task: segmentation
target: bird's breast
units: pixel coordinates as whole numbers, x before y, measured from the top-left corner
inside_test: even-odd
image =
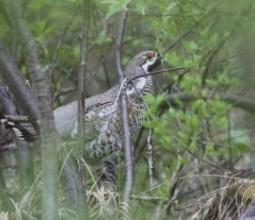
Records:
[[[132,82],[131,83],[129,87],[128,87],[126,92],[128,97],[130,97],[134,95],[139,96],[144,95],[144,94],[152,91],[152,81],[150,76],[145,76],[147,77],[141,77],[137,79]]]

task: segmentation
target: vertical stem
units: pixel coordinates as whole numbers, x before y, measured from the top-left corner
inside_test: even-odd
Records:
[[[79,148],[83,149],[85,145],[84,138],[84,125],[85,101],[85,82],[87,69],[88,47],[88,41],[90,22],[90,0],[83,0],[82,5],[83,24],[82,28],[80,48],[80,55],[78,79],[78,126]],[[88,212],[87,208],[85,188],[78,188],[81,192],[77,199],[79,202],[77,209],[78,213],[81,218],[86,218],[87,220]],[[78,169],[82,169],[77,173],[82,176],[79,179],[81,182],[84,176],[84,171],[82,168],[78,168]]]
[[[87,66],[88,40],[89,29],[90,19],[90,0],[84,0],[82,5],[83,23],[81,35],[80,52],[79,70],[78,77],[78,127],[79,135],[80,147],[84,147],[84,142],[83,133],[84,135],[83,117],[85,110],[85,82]]]
[[[126,203],[129,201],[132,192],[133,182],[133,158],[130,137],[129,128],[128,111],[128,107],[127,96],[125,92],[125,88],[121,90],[120,102],[121,112],[122,128],[123,140],[124,144],[125,160],[125,164],[126,178],[124,191],[123,198],[123,202]],[[125,28],[128,9],[127,11],[127,7],[122,13],[118,30],[116,42],[116,63],[117,71],[119,75],[119,84],[121,85],[125,78],[124,74],[121,67],[121,47],[123,39]]]
[[[42,164],[42,183],[43,181],[42,190],[42,204],[43,202],[42,213],[43,213],[42,218],[44,220],[55,220],[57,217],[57,175],[58,171],[57,148],[57,138],[54,125],[53,118],[51,97],[50,88],[50,79],[47,71],[41,65],[35,42],[30,32],[24,22],[21,19],[19,22],[19,32],[24,45],[24,48],[27,54],[26,59],[28,67],[32,81],[35,94],[37,101],[37,105],[39,109],[40,131],[41,146]]]
[[[153,168],[152,153],[152,149],[151,140],[152,132],[150,129],[149,132],[147,139],[147,146],[146,144],[147,150],[147,155],[148,167],[149,181],[150,187],[153,187]]]

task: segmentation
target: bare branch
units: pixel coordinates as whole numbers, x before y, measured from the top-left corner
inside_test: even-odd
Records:
[[[207,17],[208,19],[209,14],[213,11],[214,11],[214,8],[212,9],[204,16],[198,21],[188,30],[182,35],[168,46],[165,49],[162,53],[163,54],[164,54],[168,51],[173,48],[182,40],[191,34],[193,30],[199,26]]]
[[[189,70],[190,67],[174,67],[176,68],[165,69],[156,71],[149,73],[148,73],[134,77],[127,82],[130,83],[135,80],[139,78],[148,76],[153,75],[151,76],[167,72],[170,72],[182,70]],[[227,62],[232,59],[239,57],[245,53],[247,51],[243,51],[238,54],[234,55],[224,58],[215,60],[208,63],[204,63],[199,65],[200,66],[208,66],[219,63],[223,62]]]
[[[83,0],[82,5],[83,24],[82,29],[82,33],[80,47],[80,58],[78,78],[78,131],[79,145],[80,149],[84,148],[85,144],[84,137],[84,123],[85,101],[85,92],[86,94],[85,87],[85,82],[87,69],[88,47],[88,40],[90,24],[90,0]],[[75,197],[72,199],[80,201],[77,204],[77,211],[81,219],[82,218],[87,218],[88,212],[87,208],[85,188],[83,187],[79,187],[78,189],[81,193],[76,194],[78,195],[72,195]],[[73,170],[75,166],[76,165],[69,162],[71,166],[72,164]],[[83,176],[84,172],[78,172],[80,173],[78,174]],[[81,176],[78,180],[82,183],[82,179]],[[75,192],[77,193],[77,189]]]
[[[37,118],[38,116],[38,110],[36,102],[32,94],[30,89],[28,88],[22,75],[18,69],[11,56],[5,51],[4,46],[0,44],[0,72],[9,88],[11,88],[12,92],[19,103],[22,109],[29,115],[33,118]]]
[[[87,41],[89,32],[90,16],[90,0],[84,0],[82,4],[83,25],[82,30],[81,36],[80,51],[80,61],[79,65],[78,82],[78,124],[79,144],[81,148],[85,145],[83,136],[84,132],[84,122],[85,102],[85,80],[86,76],[87,64],[88,43]]]
[[[126,178],[124,191],[123,198],[124,203],[127,203],[130,199],[133,183],[133,158],[130,138],[128,114],[127,97],[124,89],[123,88],[121,94],[120,99],[121,114],[122,124],[122,131],[124,140],[125,162]],[[123,10],[121,15],[120,22],[117,35],[116,44],[116,66],[119,77],[119,84],[120,86],[125,79],[125,77],[121,67],[121,47],[125,30],[126,21],[127,17],[128,9],[126,8],[127,9]]]
[[[146,148],[147,146],[147,150],[146,154],[147,153],[148,169],[149,179],[150,187],[153,187],[153,166],[152,153],[152,149],[151,140],[152,132],[150,129],[149,132],[147,139],[147,143]]]

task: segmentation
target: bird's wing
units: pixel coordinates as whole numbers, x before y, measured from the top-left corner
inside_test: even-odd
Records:
[[[77,100],[66,105],[60,107],[54,110],[53,115],[54,113],[54,120],[56,129],[59,135],[63,137],[68,136],[69,136],[75,127],[75,125],[77,121],[78,109],[78,105]],[[85,99],[85,112],[92,107],[102,105],[109,104],[114,102],[117,94],[118,87],[113,87],[113,88],[101,94],[93,96],[89,98]]]

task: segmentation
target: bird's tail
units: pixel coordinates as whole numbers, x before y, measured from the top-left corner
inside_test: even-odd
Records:
[[[38,121],[35,119],[28,117],[30,116],[12,115],[3,115],[5,116],[0,119],[1,124],[7,129],[8,129],[12,130],[17,137],[22,140],[24,140],[28,142],[32,142],[36,140],[38,138],[39,134],[39,130]]]

